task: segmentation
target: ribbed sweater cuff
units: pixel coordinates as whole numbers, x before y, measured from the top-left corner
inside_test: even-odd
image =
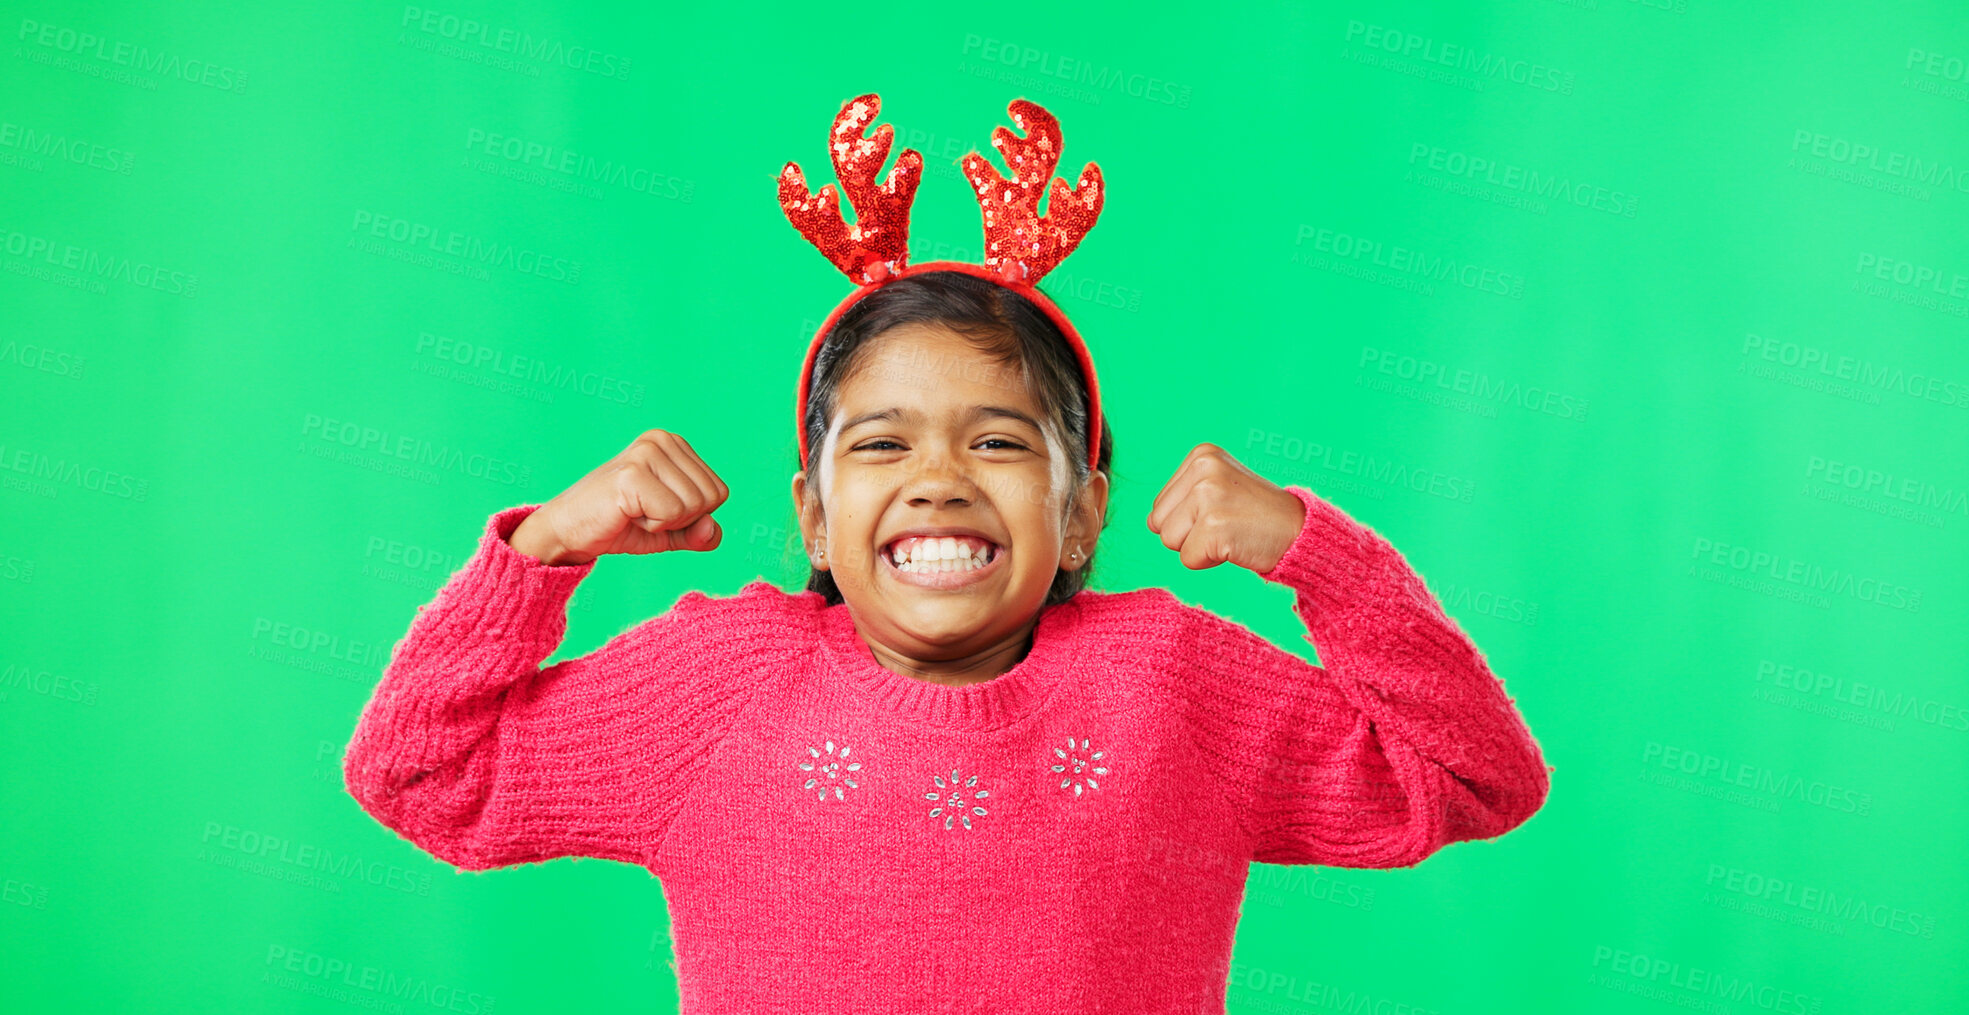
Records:
[[[1268,571],[1258,573],[1262,579],[1304,591],[1319,607],[1347,600],[1372,572],[1386,540],[1304,486],[1286,486],[1305,505],[1305,516],[1299,532],[1283,557]]]
[[[367,733],[384,741],[363,754],[384,760],[384,770],[398,780],[452,754],[459,746],[448,741],[458,717],[475,716],[474,733],[482,733],[496,715],[496,696],[558,648],[565,631],[567,604],[582,579],[593,570],[594,561],[578,566],[552,566],[514,550],[505,540],[539,504],[526,504],[502,510],[489,517],[474,554],[431,603],[419,608],[419,615],[387,670],[372,708],[388,705],[393,721],[368,724]]]
[[[526,621],[538,619],[538,614],[560,614],[581,581],[594,570],[595,560],[579,565],[550,565],[514,549],[507,541],[520,524],[543,505],[525,504],[498,511],[489,518],[479,542],[478,551],[467,565],[475,584],[495,586],[509,593],[488,604],[487,620]],[[537,630],[534,624],[525,624],[525,630]]]

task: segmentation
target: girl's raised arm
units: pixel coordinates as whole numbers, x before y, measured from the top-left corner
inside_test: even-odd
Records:
[[[1541,752],[1500,680],[1401,554],[1382,537],[1302,486],[1289,487],[1307,507],[1303,527],[1283,558],[1260,577],[1295,589],[1295,608],[1325,666],[1310,664],[1243,626],[1200,609],[1190,611],[1189,644],[1196,645],[1201,685],[1190,710],[1214,756],[1212,760],[1240,794],[1254,861],[1273,863],[1383,868],[1412,866],[1450,842],[1499,836],[1526,821],[1546,800],[1549,776]]]
[[[595,565],[552,566],[514,550],[506,538],[540,505],[523,505],[491,515],[474,555],[421,611],[397,647],[359,721],[344,757],[345,786],[367,813],[433,856],[462,869],[481,870],[572,855],[645,864],[703,759],[748,700],[748,687],[732,686],[737,667],[719,664],[722,645],[771,643],[767,605],[779,590],[759,581],[729,599],[686,592],[671,609],[618,635],[592,653],[540,668],[564,637],[567,602]]]

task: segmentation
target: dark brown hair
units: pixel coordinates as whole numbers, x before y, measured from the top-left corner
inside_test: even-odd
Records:
[[[808,460],[800,465],[813,482],[842,384],[853,375],[871,341],[892,328],[911,323],[937,324],[954,331],[1002,366],[1018,368],[1061,439],[1072,470],[1069,511],[1091,474],[1088,459],[1088,397],[1077,359],[1060,329],[1032,301],[995,282],[957,271],[929,271],[894,281],[875,290],[841,314],[816,355],[803,427],[808,445]],[[1082,568],[1057,571],[1044,604],[1049,606],[1064,602],[1085,587],[1093,563],[1094,547]],[[806,590],[820,593],[829,606],[843,601],[830,572],[811,569]],[[1102,413],[1098,471],[1109,475],[1113,447],[1111,429]]]

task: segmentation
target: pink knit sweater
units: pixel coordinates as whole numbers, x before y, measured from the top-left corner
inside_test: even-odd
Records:
[[[1041,614],[1029,655],[997,678],[953,689],[883,669],[857,635],[848,610],[756,580],[726,598],[693,592],[587,655],[540,667],[562,642],[568,599],[593,566],[548,567],[504,542],[535,504],[492,515],[473,556],[413,621],[361,716],[345,756],[346,787],[369,815],[442,861],[473,871],[576,855],[638,864],[659,878],[670,911],[682,1013],[1221,1013],[1248,862],[1387,868],[1413,865],[1450,842],[1495,837],[1523,823],[1546,799],[1549,770],[1505,688],[1395,547],[1304,487],[1289,487],[1308,507],[1303,529],[1265,580],[1285,584],[1326,666],[1314,666],[1240,625],[1152,588],[1115,593],[1087,590]]]

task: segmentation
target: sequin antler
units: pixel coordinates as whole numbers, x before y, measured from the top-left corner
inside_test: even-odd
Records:
[[[1022,140],[1002,125],[994,129],[992,140],[1016,178],[1007,182],[980,152],[973,151],[964,157],[961,168],[976,190],[982,211],[986,244],[984,262],[1007,280],[1033,285],[1072,251],[1092,227],[1101,209],[1104,194],[1099,166],[1090,161],[1081,172],[1077,186],[1070,190],[1065,180],[1052,177],[1060,156],[1062,135],[1056,118],[1034,102],[1015,98],[1008,108],[1015,123],[1028,134]],[[1050,179],[1052,188],[1046,217],[1038,216],[1038,202]]]
[[[1060,155],[1061,134],[1057,120],[1041,106],[1020,98],[1007,106],[1024,139],[999,126],[991,141],[1015,176],[1009,182],[975,149],[962,158],[963,171],[975,189],[983,214],[986,253],[981,263],[941,259],[907,264],[907,221],[922,167],[921,153],[905,148],[886,182],[877,187],[875,179],[893,144],[893,127],[882,124],[870,138],[863,135],[881,108],[873,92],[845,102],[832,125],[830,151],[842,191],[851,199],[858,221],[852,228],[843,223],[833,185],[811,194],[796,162],[787,162],[778,179],[780,206],[793,226],[857,285],[822,321],[809,345],[801,369],[795,407],[800,461],[809,461],[808,428],[809,398],[822,348],[845,313],[881,285],[920,274],[954,272],[997,282],[1017,292],[1047,316],[1070,347],[1086,381],[1088,429],[1087,465],[1100,471],[1103,417],[1100,388],[1090,351],[1066,313],[1035,283],[1076,248],[1100,215],[1105,190],[1098,165],[1087,162],[1076,188],[1052,177]],[[1037,207],[1051,181],[1048,215],[1041,219]]]
[[[817,195],[810,193],[799,166],[790,160],[779,175],[780,204],[792,225],[857,285],[867,285],[906,266],[908,221],[912,201],[921,178],[922,156],[916,149],[904,149],[885,182],[878,186],[874,180],[891,149],[894,127],[883,123],[870,138],[862,136],[881,108],[878,95],[871,93],[844,102],[831,128],[830,154],[841,188],[849,198],[858,220],[850,227],[842,217],[833,183],[822,186]]]

